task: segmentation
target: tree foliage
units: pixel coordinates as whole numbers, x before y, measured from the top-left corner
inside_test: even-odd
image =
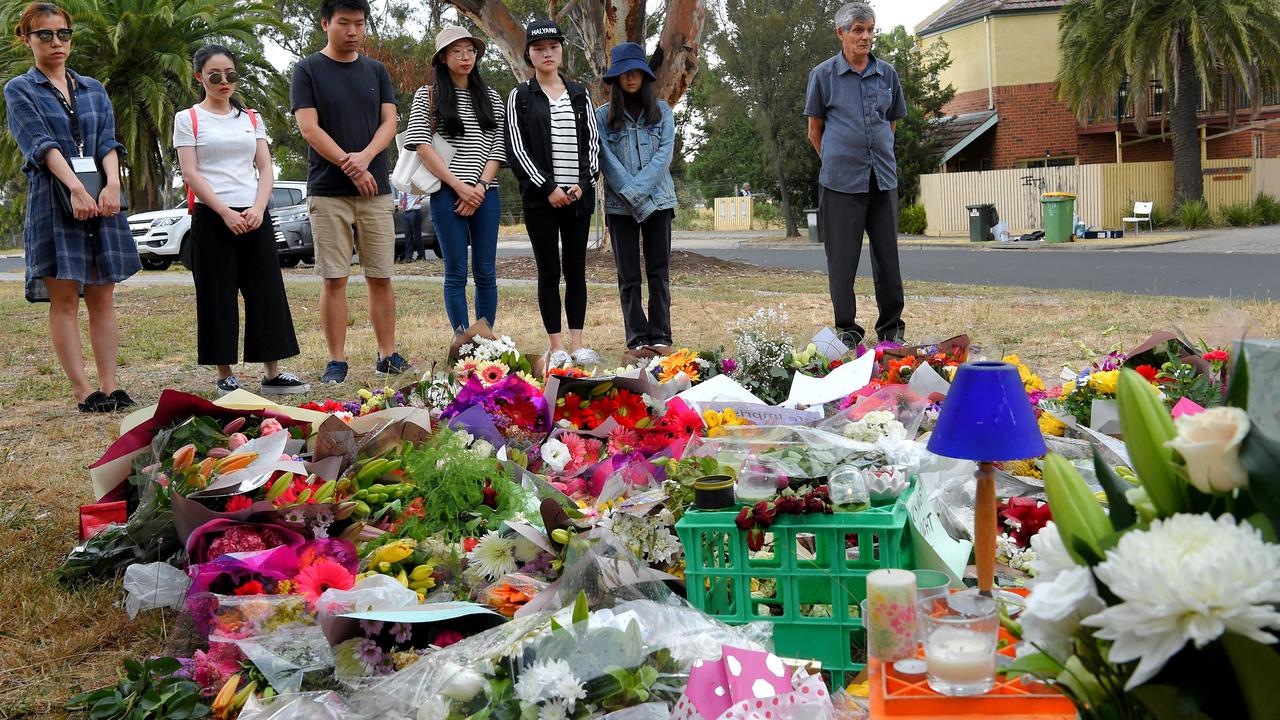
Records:
[[[1229,101],[1232,87],[1246,91],[1257,114],[1265,87],[1274,87],[1280,76],[1280,4],[1266,0],[1135,0],[1126,3],[1107,0],[1073,0],[1065,5],[1059,20],[1059,39],[1062,55],[1058,78],[1060,96],[1085,120],[1112,115],[1122,88],[1127,86],[1126,104],[1133,109],[1138,131],[1145,132],[1153,82],[1173,91],[1170,128],[1173,136],[1175,202],[1202,198],[1203,194],[1197,116],[1202,93],[1211,97],[1226,91]]]

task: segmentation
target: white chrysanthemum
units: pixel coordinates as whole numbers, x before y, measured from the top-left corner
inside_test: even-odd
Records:
[[[565,700],[567,707],[571,710],[576,700],[585,698],[585,690],[567,662],[559,659],[535,661],[521,672],[515,686],[516,695],[521,700],[528,703],[538,703],[550,700]]]
[[[1280,545],[1265,543],[1258,529],[1225,514],[1216,520],[1207,515],[1182,514],[1153,522],[1149,530],[1126,533],[1093,572],[1122,602],[1082,621],[1096,628],[1095,637],[1115,641],[1108,656],[1112,662],[1140,661],[1125,690],[1147,683],[1190,640],[1198,649],[1229,632],[1266,644],[1276,643],[1276,637],[1265,629],[1280,629],[1280,613],[1273,607],[1280,602]]]
[[[569,720],[571,710],[567,703],[558,701],[556,702],[549,702],[541,707],[538,714],[539,720]]]
[[[1087,567],[1075,566],[1069,569],[1055,574],[1051,581],[1036,581],[1027,597],[1025,609],[1020,617],[1025,642],[1041,649],[1060,661],[1070,656],[1071,639],[1078,631],[1082,619],[1104,609],[1106,605],[1098,595],[1093,577]]]
[[[467,557],[469,562],[468,569],[490,581],[495,580],[505,574],[513,572],[517,569],[513,541],[500,535],[492,530],[479,540]]]
[[[1054,521],[1049,521],[1030,541],[1031,550],[1035,551],[1035,559],[1031,561],[1030,568],[1037,582],[1050,582],[1060,573],[1073,569],[1078,566],[1068,552]]]

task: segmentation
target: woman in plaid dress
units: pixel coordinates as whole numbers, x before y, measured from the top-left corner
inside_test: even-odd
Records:
[[[34,67],[9,81],[4,88],[8,126],[25,159],[23,170],[29,183],[24,234],[27,299],[32,302],[50,301],[50,333],[59,361],[70,382],[82,412],[110,412],[135,403],[116,383],[118,328],[113,296],[115,285],[140,270],[140,260],[125,217],[120,214],[119,164],[125,148],[116,140],[113,110],[102,83],[69,70],[65,64],[71,49],[71,18],[65,10],[51,3],[33,2],[22,13],[15,33],[33,52]],[[71,167],[80,155],[94,160],[106,176],[106,186],[97,198],[89,195]],[[79,298],[83,296],[89,315],[89,333],[100,387],[95,390],[86,375],[78,320]],[[70,188],[73,217],[66,214],[56,196],[58,182]],[[77,116],[82,146],[75,141],[70,118]]]

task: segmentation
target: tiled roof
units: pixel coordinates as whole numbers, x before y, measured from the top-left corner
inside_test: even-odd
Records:
[[[991,110],[978,111],[940,118],[934,121],[937,131],[936,156],[941,157],[947,154],[959,144],[967,140],[977,139],[970,137],[977,129],[989,121],[996,113]]]
[[[1066,4],[1067,0],[951,0],[915,30],[918,35],[933,33],[990,15],[1047,10],[1054,10]]]

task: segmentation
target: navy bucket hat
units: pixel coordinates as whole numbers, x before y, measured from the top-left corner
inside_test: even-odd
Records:
[[[651,80],[656,80],[656,76],[646,60],[643,47],[636,43],[624,42],[613,47],[611,52],[610,67],[602,78],[608,82],[614,82],[620,75],[633,70],[639,70],[646,74]]]

